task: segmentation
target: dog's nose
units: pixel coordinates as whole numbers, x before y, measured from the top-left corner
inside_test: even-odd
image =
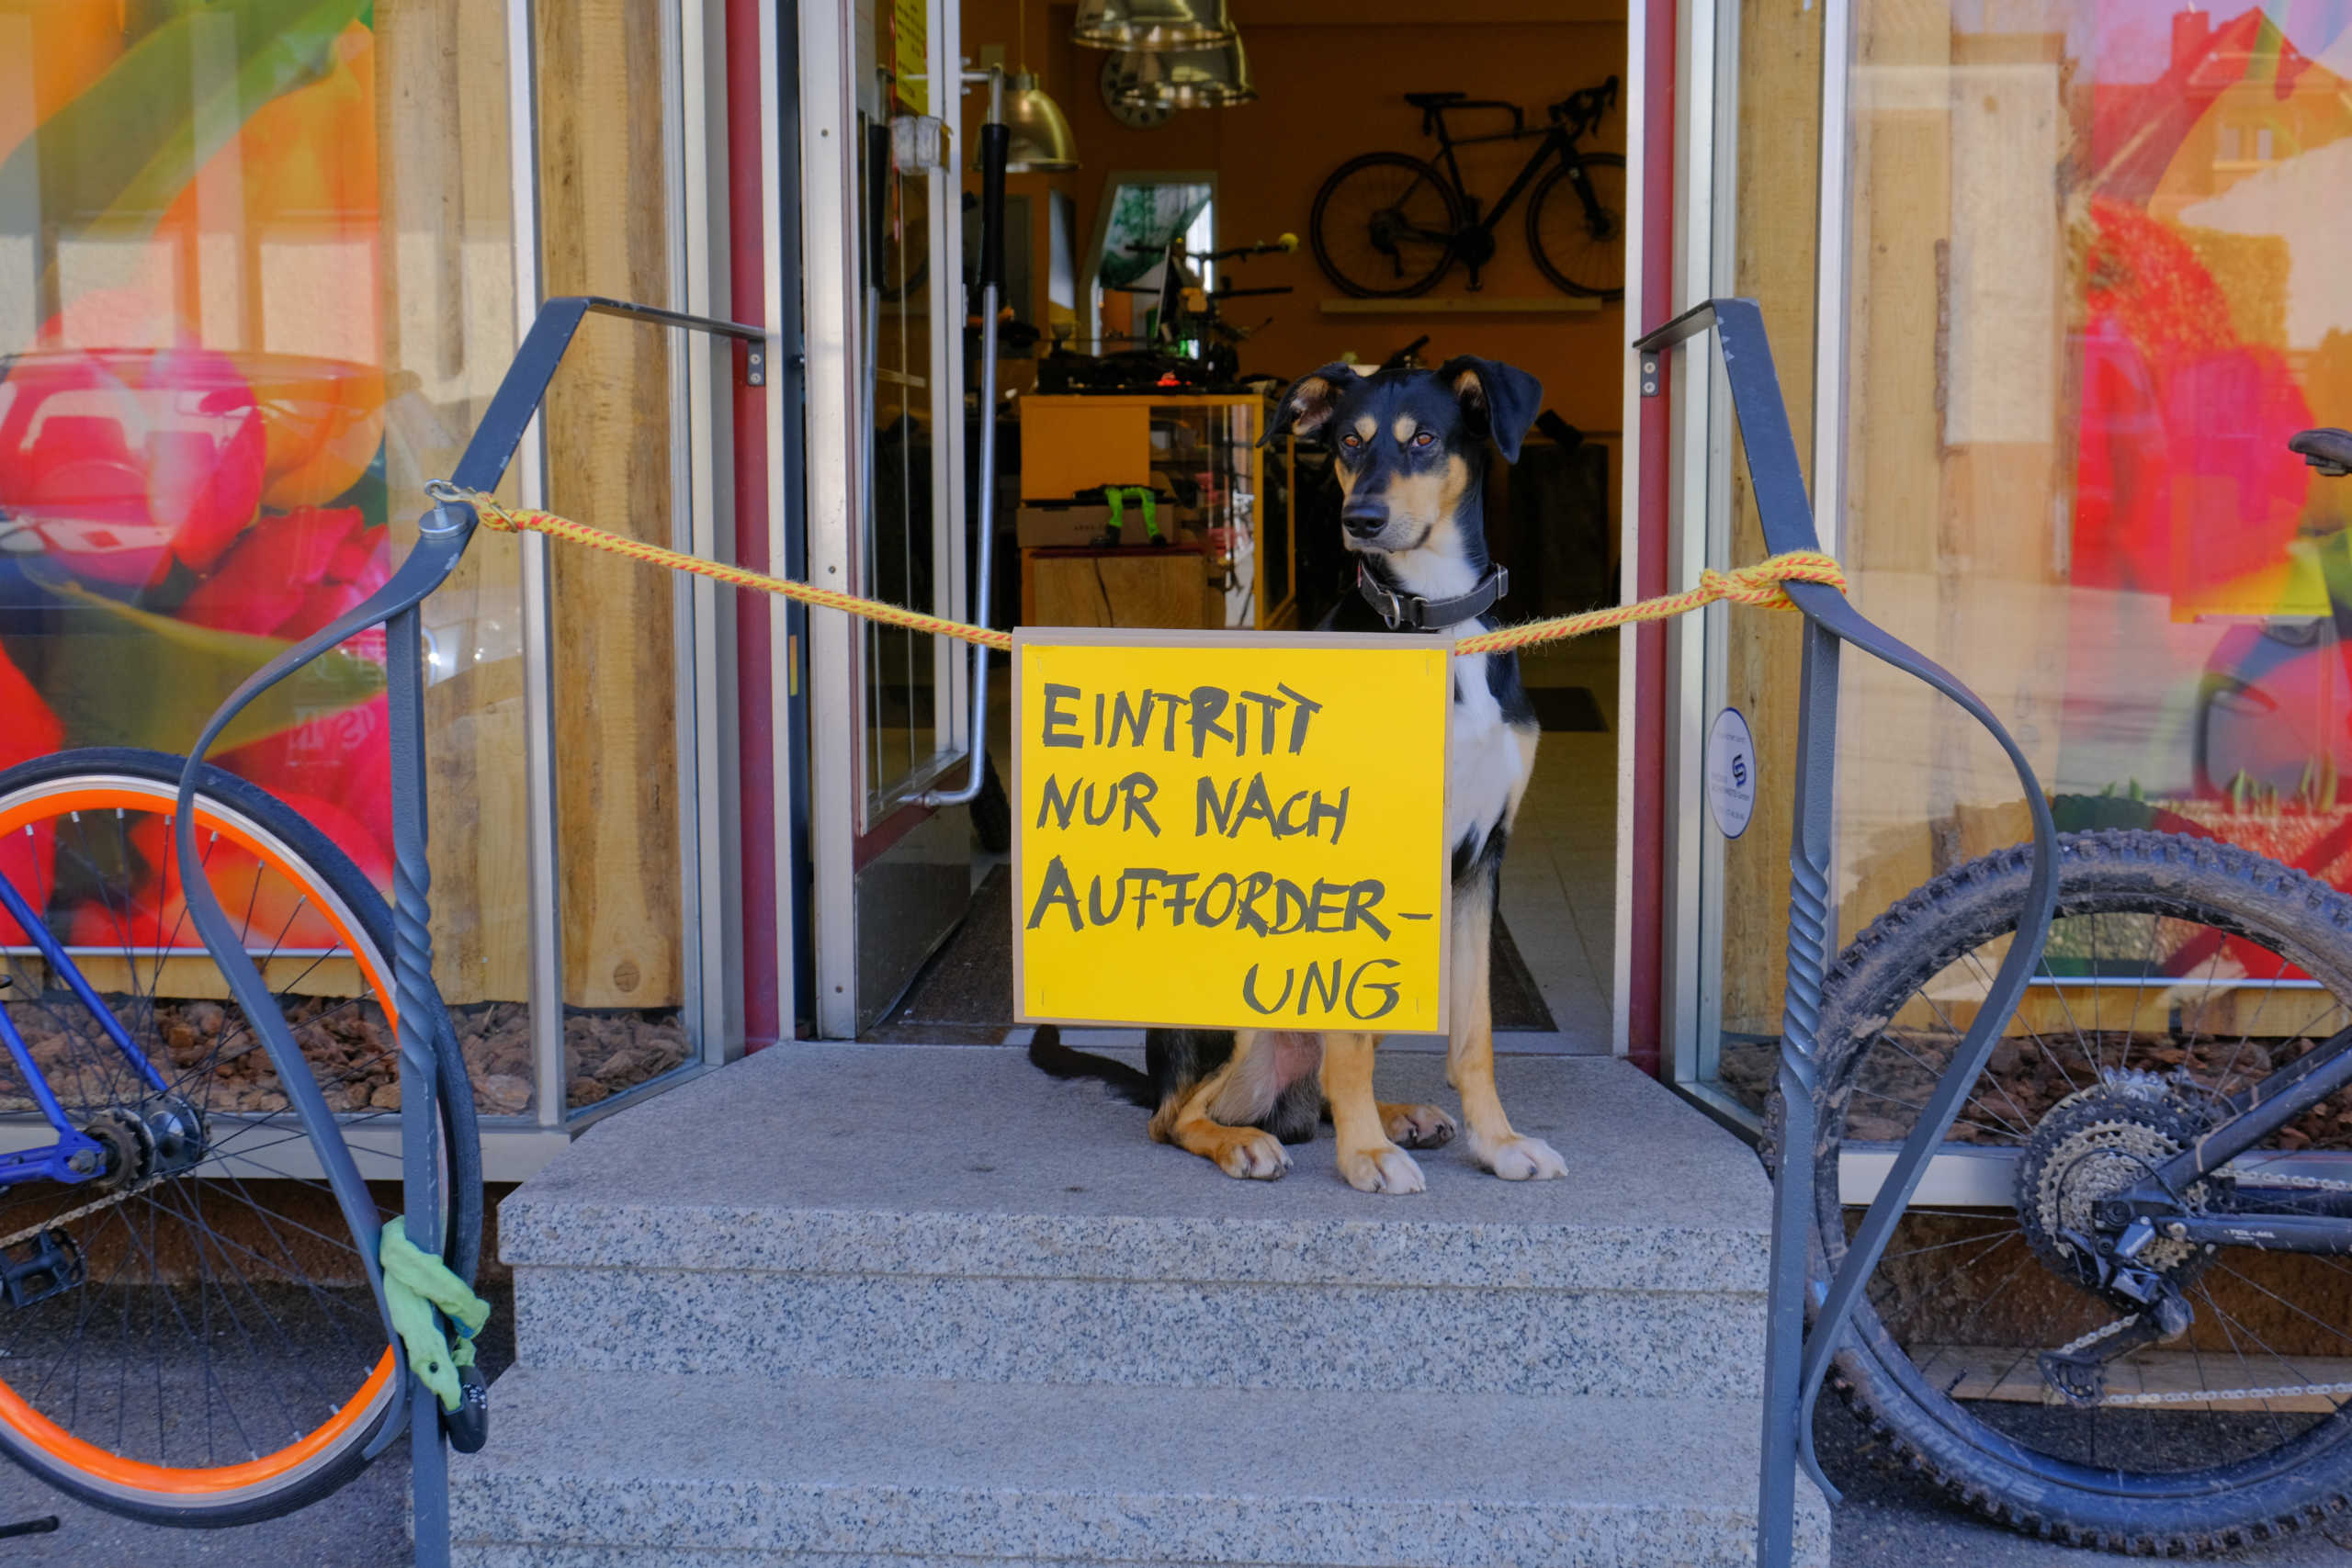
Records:
[[[1344,528],[1351,535],[1359,538],[1368,537],[1379,532],[1388,520],[1385,508],[1376,503],[1351,503],[1342,508],[1341,520]]]

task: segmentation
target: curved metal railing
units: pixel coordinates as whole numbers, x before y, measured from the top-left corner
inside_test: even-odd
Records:
[[[1760,1568],[1781,1568],[1792,1558],[1796,1468],[1801,1464],[1833,1502],[1838,1496],[1813,1454],[1811,1412],[1860,1293],[2023,994],[2047,938],[2056,897],[2056,829],[2047,800],[2023,752],[1985,705],[1954,675],[1859,614],[1843,595],[1825,585],[1792,581],[1785,588],[1804,617],[1784,1016],[1777,1079],[1782,1116],[1775,1166],[1757,1562]],[[2007,752],[2033,819],[2033,861],[2027,908],[1985,999],[1867,1212],[1806,1325],[1816,1117],[1817,1036],[1824,983],[1834,948],[1828,878],[1833,838],[1836,725],[1840,649],[1849,644],[1927,683],[1972,716]],[[1771,554],[1821,548],[1758,306],[1748,299],[1717,299],[1688,310],[1634,342],[1635,351],[1653,355],[1713,330],[1727,376],[1767,548]]]

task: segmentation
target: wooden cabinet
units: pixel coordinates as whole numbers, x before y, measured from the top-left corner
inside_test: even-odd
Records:
[[[1040,547],[1023,550],[1023,623],[1029,626],[1192,628],[1224,626],[1224,597],[1213,577],[1206,549],[1197,537],[1188,537],[1162,547],[1094,548]]]
[[[1110,568],[1098,584],[1091,567],[1049,565],[1023,550],[1023,620],[1034,625],[1143,625],[1273,629],[1293,624],[1298,611],[1292,441],[1270,448],[1258,446],[1273,409],[1272,400],[1258,393],[1166,393],[1026,396],[1018,400],[1023,423],[1021,495],[1024,502],[1065,500],[1082,489],[1107,484],[1148,485],[1176,499],[1172,517],[1162,521],[1195,536],[1203,585],[1197,618],[1131,620],[1113,592],[1110,621],[1102,604],[1114,570],[1127,572],[1143,599],[1168,615],[1183,597],[1172,566]]]

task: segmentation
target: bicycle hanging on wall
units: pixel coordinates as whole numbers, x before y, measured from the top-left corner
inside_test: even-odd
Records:
[[[1459,262],[1466,268],[1470,290],[1482,288],[1482,272],[1498,252],[1495,230],[1532,184],[1524,230],[1531,256],[1546,279],[1566,294],[1615,301],[1623,297],[1624,157],[1582,148],[1618,98],[1618,78],[1612,76],[1548,107],[1549,128],[1530,130],[1522,108],[1505,101],[1475,99],[1459,91],[1405,94],[1405,102],[1422,111],[1422,133],[1437,138],[1440,165],[1402,152],[1373,152],[1350,160],[1327,178],[1314,200],[1308,229],[1314,253],[1328,278],[1348,295],[1374,299],[1425,295]],[[1505,191],[1489,208],[1466,187],[1456,153],[1460,147],[1532,137],[1542,140]],[[1474,137],[1453,137],[1446,116],[1474,110],[1499,111],[1510,116],[1510,129]]]

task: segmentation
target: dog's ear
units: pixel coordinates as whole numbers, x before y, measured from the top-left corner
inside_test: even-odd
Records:
[[[1523,436],[1532,425],[1542,407],[1542,387],[1536,378],[1516,367],[1464,355],[1448,361],[1435,374],[1453,390],[1473,432],[1492,436],[1507,461],[1516,462]]]
[[[1297,379],[1283,395],[1260,446],[1263,446],[1284,434],[1295,434],[1305,441],[1321,438],[1339,400],[1360,378],[1352,366],[1336,361]]]

